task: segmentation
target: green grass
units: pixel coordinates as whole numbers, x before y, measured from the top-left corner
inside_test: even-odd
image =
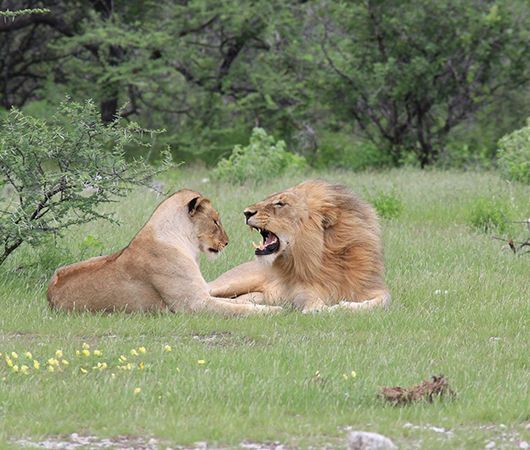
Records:
[[[388,283],[394,302],[390,309],[354,314],[345,313],[306,315],[288,311],[273,317],[228,318],[205,315],[71,315],[50,313],[44,296],[47,282],[55,266],[124,248],[162,198],[141,189],[113,207],[122,224],[95,223],[73,229],[57,243],[58,250],[22,248],[0,269],[0,353],[18,352],[20,361],[27,350],[44,363],[60,348],[70,363],[64,372],[47,373],[45,365],[29,375],[15,374],[1,358],[0,364],[0,427],[0,442],[23,437],[39,440],[45,436],[78,432],[106,437],[123,435],[159,437],[174,445],[205,441],[212,445],[236,446],[241,440],[277,441],[297,446],[342,446],[346,427],[384,433],[402,448],[481,449],[490,438],[512,447],[530,436],[525,426],[530,420],[530,255],[518,257],[500,250],[502,243],[471,227],[470,211],[478,198],[496,196],[511,212],[513,220],[529,217],[529,187],[507,184],[493,174],[397,170],[374,174],[329,172],[279,179],[254,188],[200,182],[207,172],[186,169],[171,177],[173,188],[191,187],[212,198],[232,241],[218,261],[202,261],[203,276],[209,281],[228,269],[252,258],[252,237],[243,221],[242,209],[274,191],[284,189],[308,177],[318,176],[349,185],[362,196],[371,191],[397,192],[405,205],[399,219],[382,222]],[[398,407],[385,406],[375,398],[379,386],[411,385],[443,372],[459,395],[454,401]],[[115,368],[122,353],[132,362],[144,361],[145,369],[121,370]],[[102,357],[76,357],[84,342],[104,352]],[[89,234],[103,243],[103,248],[86,248],[81,244]],[[97,361],[108,362],[109,368],[101,372],[90,369]],[[147,354],[131,357],[130,349],[145,346]],[[434,432],[429,426],[451,428],[452,434]],[[513,224],[506,235],[525,232]],[[89,361],[87,376],[78,372]],[[358,376],[343,379],[354,370]],[[318,369],[324,382],[314,377]],[[168,343],[173,351],[163,350]]]

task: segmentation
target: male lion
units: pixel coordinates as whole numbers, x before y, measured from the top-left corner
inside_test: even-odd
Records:
[[[272,311],[271,307],[265,307],[248,303],[238,304],[222,299],[211,298],[207,285],[200,271],[198,259],[200,251],[214,258],[228,243],[228,238],[221,224],[219,215],[208,200],[195,191],[186,189],[177,192],[161,203],[144,226],[125,249],[111,255],[97,257],[58,269],[52,278],[46,295],[51,307],[73,311],[102,311],[111,312],[117,310],[129,312],[137,310],[173,311],[184,310],[197,311],[201,310],[216,311],[238,314]]]
[[[255,298],[270,303],[286,303],[302,308],[304,312],[330,307],[335,308],[365,309],[390,305],[391,297],[382,279],[384,268],[382,248],[378,218],[373,208],[352,194],[347,187],[322,180],[310,180],[282,192],[272,194],[263,201],[247,208],[244,212],[247,224],[261,233],[263,241],[256,249],[257,261],[243,264],[225,273],[208,285],[211,294],[221,298],[253,293]]]

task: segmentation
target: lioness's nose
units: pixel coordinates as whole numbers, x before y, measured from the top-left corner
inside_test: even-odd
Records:
[[[249,219],[256,214],[257,214],[257,211],[250,210],[249,208],[248,208],[244,210],[244,214],[246,218],[247,223]]]

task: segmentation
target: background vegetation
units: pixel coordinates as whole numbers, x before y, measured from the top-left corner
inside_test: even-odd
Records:
[[[0,0],[0,11],[48,7],[49,12],[11,16],[0,20],[0,108],[7,112],[13,105],[40,117],[49,117],[66,92],[79,103],[90,97],[98,104],[103,122],[110,123],[125,102],[128,106],[119,114],[126,120],[135,120],[143,127],[168,129],[167,133],[156,138],[155,149],[163,149],[168,142],[180,160],[200,160],[210,164],[230,155],[235,144],[247,145],[251,130],[258,125],[286,143],[289,150],[303,154],[312,166],[337,166],[358,169],[409,164],[466,167],[475,165],[486,166],[493,164],[499,137],[523,126],[530,113],[528,83],[530,72],[530,6],[526,0],[453,0],[445,2],[419,0],[405,1],[245,0],[134,1],[116,0]]]
[[[396,0],[306,1],[250,0],[129,1],[121,0],[0,0],[0,143],[0,238],[2,246],[0,285],[0,443],[24,437],[35,440],[74,432],[99,436],[155,436],[170,444],[184,445],[199,441],[236,447],[242,440],[273,441],[305,447],[342,447],[347,427],[384,432],[403,448],[500,448],[517,447],[530,440],[528,337],[530,318],[527,256],[515,254],[490,236],[526,241],[529,212],[530,107],[530,4],[525,0]],[[394,300],[393,308],[359,314],[301,315],[288,310],[273,318],[234,319],[203,315],[67,315],[50,311],[45,300],[46,285],[56,267],[123,249],[162,199],[158,191],[193,188],[214,200],[232,241],[218,262],[201,261],[206,280],[252,258],[251,238],[240,213],[246,206],[312,176],[346,184],[375,206],[382,220],[388,284]],[[381,404],[374,395],[381,386],[411,385],[443,372],[459,395],[453,401],[397,408]],[[169,144],[176,161],[188,161],[187,168],[158,173],[171,166],[165,150]]]

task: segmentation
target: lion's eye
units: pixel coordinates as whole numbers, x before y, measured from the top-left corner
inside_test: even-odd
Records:
[[[273,205],[276,207],[281,207],[285,205],[286,204],[282,202],[278,202]]]
[[[214,224],[218,227],[220,226],[220,224],[218,220],[214,220]]]

